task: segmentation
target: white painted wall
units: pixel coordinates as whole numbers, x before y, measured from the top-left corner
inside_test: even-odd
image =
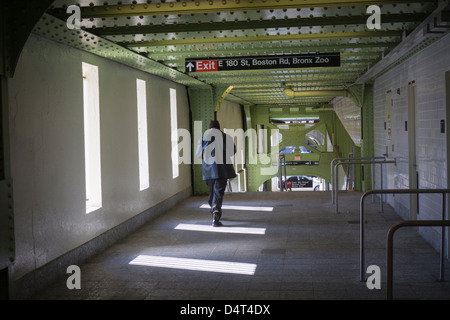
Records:
[[[171,161],[169,88],[177,88],[178,116],[178,126],[189,130],[189,116],[188,101],[185,87],[94,55],[32,35],[23,50],[14,78],[9,81],[12,175],[14,188],[16,252],[15,275],[16,279],[73,249],[168,198],[190,187],[190,165],[180,165],[180,177],[172,180]],[[101,149],[103,207],[97,211],[87,214],[85,208],[82,61],[99,66]],[[150,188],[139,192],[136,77],[147,81],[149,163]]]
[[[386,133],[384,128],[386,96],[386,91],[391,90],[393,99],[392,116],[392,128],[394,148],[394,152],[389,154],[397,159],[397,164],[389,174],[385,169],[383,182],[391,181],[396,189],[409,189],[408,154],[408,133],[405,129],[405,123],[408,119],[408,82],[415,81],[417,90],[416,113],[416,145],[417,169],[419,173],[419,188],[447,188],[447,147],[446,134],[440,132],[440,120],[446,119],[445,73],[450,70],[450,35],[447,35],[438,41],[414,55],[377,79],[374,84],[374,125],[375,155],[383,155],[386,151]],[[420,195],[419,219],[441,219],[441,195]],[[389,202],[404,219],[409,219],[409,195],[396,195],[394,198],[390,197]],[[440,236],[440,228],[422,228],[420,232],[431,243],[437,247]],[[376,188],[380,187],[379,173],[376,173]]]

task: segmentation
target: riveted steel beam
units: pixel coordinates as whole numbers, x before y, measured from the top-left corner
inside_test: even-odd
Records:
[[[326,17],[295,18],[283,19],[267,19],[247,21],[228,21],[200,23],[167,24],[157,25],[141,25],[113,27],[90,28],[89,31],[100,36],[123,35],[148,34],[167,33],[192,32],[218,31],[227,30],[265,29],[272,28],[287,28],[291,27],[343,25],[365,25],[367,20],[367,16],[357,16],[335,17],[334,16]],[[423,21],[427,15],[423,13],[406,13],[404,14],[390,14],[383,17],[383,24],[392,23],[417,22]]]
[[[284,90],[285,95],[290,98],[307,97],[323,97],[348,96],[347,90],[327,90],[305,91],[295,91],[288,88]]]
[[[198,87],[208,87],[210,86],[184,73],[168,67],[158,62],[138,54],[135,52],[122,47],[106,39],[94,35],[82,30],[70,30],[66,28],[66,23],[46,13],[38,23],[33,31],[37,34],[51,39],[55,41],[69,45],[92,53],[102,57],[116,61],[129,66],[161,77],[187,86]]]
[[[364,31],[362,32],[347,32],[325,33],[298,34],[280,35],[255,36],[233,37],[226,37],[210,38],[206,39],[202,38],[197,39],[193,38],[187,39],[162,40],[152,41],[128,42],[120,42],[119,45],[130,48],[135,47],[160,46],[191,45],[209,43],[233,43],[256,42],[271,41],[269,42],[292,41],[331,39],[342,39],[355,38],[374,37],[378,38],[387,37],[401,37],[403,32],[397,31]]]
[[[323,1],[315,0],[233,0],[199,0],[195,1],[165,2],[161,3],[127,4],[96,6],[81,7],[82,18],[94,18],[123,17],[157,15],[171,15],[192,14],[216,12],[227,12],[257,10],[267,10],[297,8],[328,7],[361,6],[391,4],[418,2],[424,3],[436,1],[432,0],[399,0],[366,0],[352,1],[330,0]],[[63,9],[55,10],[55,13],[60,15],[65,13]]]
[[[265,83],[258,84],[252,83],[250,84],[243,84],[235,85],[233,90],[236,92],[247,91],[251,90],[256,91],[262,90],[266,91],[268,87],[274,90],[281,90],[285,87],[282,83],[278,83],[264,84]],[[314,81],[306,80],[304,81],[300,81],[294,85],[290,86],[299,86],[297,85],[306,86],[342,86],[342,81],[335,80],[331,80],[327,81],[326,80],[320,81]]]
[[[331,52],[347,50],[364,50],[364,52],[359,51],[356,53],[379,53],[394,48],[398,42],[369,42],[371,43],[337,44],[332,45],[328,44],[317,45],[291,46],[285,46],[281,49],[275,46],[258,48],[250,47],[245,47],[233,49],[210,49],[202,48],[187,50],[175,51],[167,50],[147,53],[147,56],[155,60],[164,60],[166,56],[171,56],[175,57],[180,56],[184,57],[186,56],[191,58],[204,56],[213,57],[223,57],[237,55],[241,54],[248,55],[262,54],[263,55],[283,52],[286,54],[290,53],[309,52]]]
[[[252,78],[246,77],[235,77],[234,79],[226,78],[212,78],[210,82],[218,83],[231,84],[235,86],[239,85],[248,84],[268,84],[277,85],[283,83],[287,84],[290,83],[301,85],[301,81],[311,81],[334,80],[342,80],[342,82],[354,81],[357,76],[355,73],[339,73],[332,75],[327,74],[323,75],[317,75],[310,77],[302,77],[300,76],[288,77],[275,80],[273,77],[256,77]],[[207,80],[204,81],[208,82]]]
[[[337,74],[341,75],[350,73],[350,75],[365,69],[365,66],[343,66],[339,67],[329,67],[297,69],[275,69],[269,70],[265,69],[253,70],[237,70],[214,72],[209,72],[195,73],[198,77],[203,79],[212,78],[230,78],[234,77],[241,78],[255,78],[255,79],[264,77],[277,78],[308,77],[318,75],[330,75]]]

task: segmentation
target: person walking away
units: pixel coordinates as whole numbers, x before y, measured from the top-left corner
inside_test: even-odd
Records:
[[[209,128],[198,142],[197,147],[196,156],[202,159],[202,177],[209,189],[209,197],[208,202],[211,208],[210,211],[212,215],[214,227],[223,226],[220,221],[222,214],[222,204],[226,187],[229,179],[237,177],[232,162],[232,158],[236,152],[236,149],[233,138],[220,130],[220,123],[216,120],[211,120]]]

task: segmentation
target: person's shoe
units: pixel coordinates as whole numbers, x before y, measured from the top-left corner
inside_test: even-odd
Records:
[[[218,227],[223,226],[222,222],[218,221],[213,221],[212,227],[213,226],[214,227]]]
[[[222,223],[218,220],[220,220],[221,216],[220,212],[215,210],[213,213],[213,226],[215,227],[222,226]]]

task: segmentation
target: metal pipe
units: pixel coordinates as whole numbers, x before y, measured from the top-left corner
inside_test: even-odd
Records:
[[[365,238],[364,240],[365,233],[364,226],[365,222],[364,201],[366,197],[372,194],[418,194],[422,193],[433,194],[446,194],[450,193],[450,189],[386,189],[384,190],[372,190],[365,192],[362,196],[360,200],[360,281],[365,281],[365,255],[364,246]],[[443,266],[444,256],[444,245],[441,248],[441,266]],[[442,238],[441,243],[445,244],[445,231],[444,229],[441,236]],[[446,207],[443,207],[442,214],[442,219],[445,220],[445,213]],[[441,274],[443,280],[443,271]],[[443,202],[444,205],[444,199]]]
[[[282,168],[284,165],[284,182],[286,185],[286,164],[285,155],[283,154],[278,156],[278,175],[280,187],[280,192],[284,191],[285,187],[286,186],[283,186],[282,174],[283,170]],[[282,163],[281,161],[283,161],[283,165]]]
[[[380,165],[380,187],[383,191],[383,167],[384,166]],[[384,199],[383,195],[380,195],[380,211],[382,214],[383,210],[383,203]]]
[[[396,160],[394,159],[395,160],[377,161],[357,161],[341,162],[336,164],[335,167],[335,180],[337,180],[337,172],[336,170],[339,165],[346,164],[371,164],[371,163],[375,164],[379,164],[392,163],[396,164]],[[338,213],[338,190],[336,190],[335,199],[336,213]]]
[[[371,190],[372,190],[376,189],[374,188],[375,172],[374,173],[375,169],[375,166],[372,162],[371,167]],[[373,203],[375,202],[374,199],[374,194],[372,194],[372,198],[371,202]]]
[[[387,239],[387,299],[392,301],[393,295],[393,239],[395,231],[402,227],[412,227],[419,226],[417,227],[426,226],[442,226],[443,230],[446,226],[450,226],[450,221],[434,220],[422,220],[418,221],[417,220],[413,221],[403,221],[396,224],[391,227],[388,232]],[[440,264],[441,272],[441,276],[443,271],[443,260],[441,260],[441,266]]]
[[[284,88],[284,93],[287,97],[292,98],[302,97],[321,96],[341,96],[348,97],[348,91],[346,90],[325,90],[303,91],[295,91],[291,89],[286,88],[285,90]]]
[[[335,158],[331,161],[330,165],[331,177],[332,190],[331,191],[332,200],[332,204],[334,204],[334,190],[336,189],[334,183],[333,176],[334,176],[333,172],[334,164],[335,161],[342,161],[349,160],[347,161],[366,160],[370,160],[385,159],[385,157],[377,156],[375,157],[369,157],[349,158]]]
[[[366,160],[372,160],[385,159],[385,157],[377,156],[379,157],[370,157],[350,158],[336,158],[331,161],[331,171],[332,191],[332,203],[335,204],[335,196],[338,190],[337,181],[338,180],[333,178],[337,175],[336,170],[335,166],[333,171],[333,166],[335,161],[347,161]]]

